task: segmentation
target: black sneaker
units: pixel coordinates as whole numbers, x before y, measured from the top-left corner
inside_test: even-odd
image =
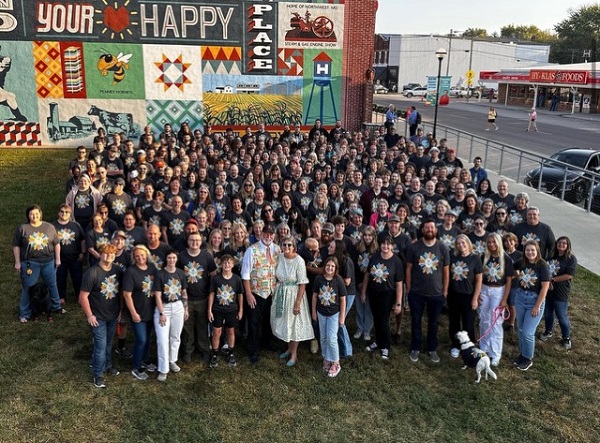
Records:
[[[115,353],[123,358],[127,359],[131,359],[133,356],[134,355],[125,348],[117,348],[116,350],[115,348]]]
[[[565,350],[569,350],[572,348],[572,344],[570,339],[568,338],[562,340],[562,345]]]
[[[100,376],[94,378],[94,386],[97,388],[106,388],[106,385],[102,376]]]
[[[553,332],[550,332],[546,331],[541,334],[540,333],[539,339],[544,342],[548,341],[549,339],[553,337]]]
[[[116,367],[112,366],[113,367],[108,368],[106,372],[108,374],[112,376],[116,376],[120,374],[120,372]]]
[[[518,366],[522,363],[525,358],[521,355],[520,355],[513,361],[513,365]]]
[[[210,360],[209,366],[210,368],[214,368],[218,366],[218,356],[216,352],[213,352],[213,353]]]
[[[532,360],[524,357],[523,358],[522,362],[518,365],[517,366],[518,369],[522,371],[527,371],[533,364]]]
[[[133,369],[131,372],[134,377],[139,380],[147,380],[149,376],[148,375],[147,373],[142,370],[144,369]]]
[[[229,350],[228,354],[227,355],[227,362],[230,367],[234,367],[237,366],[237,362],[233,350]]]
[[[157,368],[157,367],[155,364],[151,363],[142,363],[141,368],[150,373],[152,373],[156,372]]]

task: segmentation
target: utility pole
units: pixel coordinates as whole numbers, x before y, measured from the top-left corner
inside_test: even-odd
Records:
[[[451,53],[452,41],[454,31],[452,28],[450,31],[449,37],[449,41],[448,54],[447,61],[446,74],[444,75],[448,76],[449,74],[449,69]]]
[[[470,47],[469,53],[470,51],[469,58],[469,66],[468,71],[471,71],[472,67],[473,50],[474,42],[474,37],[472,34],[471,38]],[[468,81],[467,102],[469,102],[470,92],[471,92],[472,80]]]

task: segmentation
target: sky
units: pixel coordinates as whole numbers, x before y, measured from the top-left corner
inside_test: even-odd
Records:
[[[507,25],[534,25],[543,30],[553,31],[554,25],[569,17],[569,8],[577,10],[584,5],[595,4],[595,1],[569,0],[500,0],[502,7],[490,7],[497,2],[486,0],[479,2],[472,0],[380,0],[376,20],[376,32],[380,34],[449,34],[451,30],[464,31],[469,28],[485,28],[490,36],[494,32],[500,32],[500,28]]]

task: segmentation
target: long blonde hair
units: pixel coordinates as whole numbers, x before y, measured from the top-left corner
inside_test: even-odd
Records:
[[[486,242],[486,248],[484,254],[484,258],[483,262],[484,266],[491,259],[492,255],[487,246],[487,241],[493,239],[497,245],[498,255],[498,259],[500,267],[500,270],[498,274],[499,277],[502,278],[504,277],[505,267],[505,254],[502,240],[501,236],[497,233],[492,233],[487,236]]]

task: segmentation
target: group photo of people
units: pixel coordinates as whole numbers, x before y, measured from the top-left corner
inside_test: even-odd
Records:
[[[138,141],[99,129],[91,146],[78,146],[65,172],[64,202],[56,209],[41,202],[30,202],[13,237],[14,268],[21,280],[19,323],[28,324],[45,312],[48,320],[82,311],[94,341],[89,363],[94,387],[106,388],[106,375],[115,376],[125,369],[138,381],[155,378],[162,383],[194,361],[213,368],[260,364],[262,358],[275,359],[288,368],[315,362],[308,353],[320,355],[324,377],[337,377],[354,353],[367,353],[382,360],[408,357],[413,364],[422,359],[434,363],[461,356],[457,332],[464,331],[490,358],[492,366],[506,365],[525,372],[533,366],[537,343],[557,339],[566,351],[572,347],[568,307],[577,261],[568,236],[556,236],[526,192],[511,194],[507,179],[491,183],[481,157],[465,159],[444,139],[436,140],[431,133],[425,134],[415,111],[409,137],[397,132],[393,115],[379,128],[347,132],[339,121],[327,130],[318,119],[311,128],[298,123],[270,129],[264,123],[241,131],[192,128],[187,122],[168,124],[157,134],[147,125]],[[503,345],[509,334],[517,339],[519,355],[503,355]],[[447,328],[440,330],[441,316],[447,316]],[[38,285],[46,296],[40,308]]]

